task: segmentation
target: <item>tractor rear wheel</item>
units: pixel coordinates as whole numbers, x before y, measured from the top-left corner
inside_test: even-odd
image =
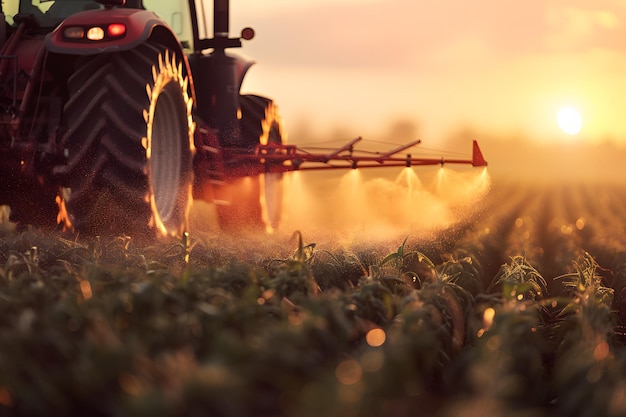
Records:
[[[224,230],[237,231],[244,230],[274,232],[278,227],[282,213],[283,190],[282,173],[265,173],[260,175],[226,180],[222,188],[227,190],[229,203],[216,205],[220,225]],[[241,134],[244,148],[253,149],[258,144],[265,145],[269,143],[283,144],[285,140],[285,134],[277,106],[270,99],[254,95],[240,95],[241,121]]]
[[[64,108],[65,127],[64,146],[68,164],[61,169],[67,188],[63,189],[61,207],[66,225],[77,231],[90,234],[125,234],[154,236],[156,231],[163,235],[181,235],[187,226],[191,198],[193,142],[193,126],[190,101],[187,92],[187,81],[177,58],[173,53],[156,44],[146,43],[128,51],[81,58],[68,82],[69,99]]]

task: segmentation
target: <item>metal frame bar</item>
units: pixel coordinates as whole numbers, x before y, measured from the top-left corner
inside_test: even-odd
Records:
[[[17,78],[19,69],[18,66],[18,55],[0,55],[0,61],[5,60],[13,60],[13,94],[12,109],[15,109],[17,104]]]
[[[294,145],[283,145],[279,144],[259,145],[252,150],[241,148],[229,148],[223,149],[224,162],[227,176],[235,177],[260,174],[266,172],[286,172],[300,170],[354,169],[359,168],[394,167],[429,166],[435,165],[458,164],[470,165],[474,167],[487,166],[476,141],[473,141],[472,159],[443,158],[420,158],[414,157],[410,154],[403,156],[397,155],[401,152],[419,144],[421,141],[417,140],[401,146],[385,153],[373,155],[357,155],[354,145],[363,139],[359,137],[328,153],[310,153]]]

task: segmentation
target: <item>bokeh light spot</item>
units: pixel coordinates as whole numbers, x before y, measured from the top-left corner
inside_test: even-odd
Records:
[[[379,328],[375,328],[367,332],[366,337],[366,341],[369,346],[376,347],[380,346],[385,343],[386,338],[386,334],[384,330]]]
[[[344,385],[351,385],[355,384],[360,381],[363,371],[361,365],[355,360],[350,359],[340,362],[337,366],[335,370],[335,374],[338,381],[339,382]]]

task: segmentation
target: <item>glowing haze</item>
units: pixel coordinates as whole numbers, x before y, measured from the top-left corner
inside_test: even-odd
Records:
[[[327,237],[338,243],[349,244],[354,240],[371,239],[397,241],[404,236],[425,237],[462,222],[477,214],[481,208],[480,201],[490,189],[490,178],[487,169],[457,170],[435,167],[431,168],[401,168],[385,173],[357,169],[339,173],[292,172],[285,176],[285,195],[289,197],[284,200],[282,231],[298,230],[317,240]]]
[[[622,0],[542,0],[508,1],[495,0],[418,2],[413,0],[263,0],[231,0],[231,31],[235,33],[248,24],[257,30],[257,37],[244,45],[243,53],[255,59],[259,64],[252,68],[244,85],[246,91],[268,94],[277,100],[292,132],[301,128],[322,136],[341,126],[343,133],[370,136],[383,133],[390,122],[400,119],[413,121],[419,128],[419,136],[431,143],[436,143],[462,126],[505,135],[523,135],[539,142],[563,140],[566,135],[556,122],[559,109],[569,105],[579,110],[584,121],[580,136],[584,142],[596,143],[608,140],[621,144],[626,140],[626,124],[622,122],[626,109],[626,53],[623,41],[626,37],[626,3]]]
[[[484,199],[491,188],[491,179],[486,168],[470,168],[452,169],[435,167],[385,168],[381,170],[309,171],[296,171],[285,174],[283,180],[285,197],[283,201],[281,224],[268,243],[258,243],[262,246],[290,239],[294,231],[300,231],[306,240],[322,244],[327,248],[340,246],[349,247],[360,242],[388,243],[395,247],[407,236],[418,240],[431,239],[442,231],[466,222],[472,222],[475,216],[484,215]],[[192,212],[192,231],[219,233],[214,206],[198,203]],[[246,235],[247,238],[267,241],[267,236]],[[225,245],[231,236],[228,232],[219,235]]]

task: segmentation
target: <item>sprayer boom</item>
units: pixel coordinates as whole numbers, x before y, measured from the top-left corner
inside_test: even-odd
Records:
[[[403,167],[454,164],[463,164],[475,167],[483,167],[487,164],[478,145],[477,141],[473,141],[472,159],[463,159],[440,157],[414,157],[410,152],[404,155],[400,153],[419,145],[421,141],[417,140],[398,147],[390,151],[384,152],[363,151],[355,149],[355,145],[363,139],[359,137],[338,148],[330,150],[326,153],[315,153],[294,145],[275,144],[259,145],[252,150],[243,148],[232,148],[224,151],[224,160],[228,176],[235,177],[253,175],[270,172],[286,172],[300,170],[352,169],[361,168],[390,167]]]

